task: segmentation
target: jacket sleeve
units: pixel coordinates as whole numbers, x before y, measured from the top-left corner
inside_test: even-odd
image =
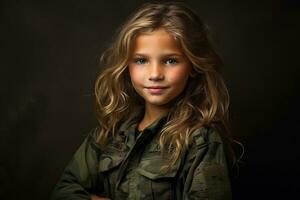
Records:
[[[196,150],[195,157],[192,162],[186,178],[184,189],[184,198],[182,199],[189,200],[228,200],[232,199],[231,188],[231,184],[229,176],[226,158],[223,143],[219,134],[215,129],[209,129],[204,133],[200,137],[196,138]]]
[[[95,136],[97,132],[97,127],[89,133],[75,153],[73,157],[69,162],[65,168],[58,182],[55,187],[50,196],[50,200],[85,200],[90,199],[90,193],[96,190],[97,174],[97,166],[98,164],[97,159],[98,155],[97,149],[93,147],[93,141],[95,141]]]

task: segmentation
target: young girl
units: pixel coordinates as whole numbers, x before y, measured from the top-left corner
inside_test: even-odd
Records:
[[[99,126],[90,132],[65,169],[51,196],[51,200],[84,199],[118,199],[142,200],[153,199],[215,199],[231,199],[230,174],[235,158],[230,146],[230,139],[228,135],[228,113],[229,97],[227,89],[219,71],[222,63],[209,41],[206,28],[196,14],[182,3],[168,3],[146,3],[121,27],[114,42],[108,50],[102,54],[101,61],[105,68],[96,81],[95,92]]]

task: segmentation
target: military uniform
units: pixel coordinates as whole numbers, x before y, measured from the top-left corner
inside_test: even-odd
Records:
[[[224,200],[231,199],[231,190],[229,174],[222,140],[218,132],[212,128],[202,128],[196,131],[192,135],[192,141],[190,146],[186,148],[180,158],[172,168],[166,172],[161,171],[160,168],[164,163],[164,159],[161,155],[160,147],[158,141],[158,133],[166,121],[166,117],[161,117],[140,133],[137,130],[137,122],[129,125],[125,123],[119,129],[114,140],[110,140],[104,150],[100,148],[96,140],[100,128],[96,128],[90,132],[73,157],[66,167],[59,181],[55,187],[51,195],[51,200],[78,200],[89,199],[90,194],[94,194],[112,199],[121,200],[148,200],[159,199],[190,200],[194,199],[203,200]]]

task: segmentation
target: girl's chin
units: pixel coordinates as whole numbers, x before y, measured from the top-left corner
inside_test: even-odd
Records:
[[[145,100],[145,103],[149,105],[156,106],[161,106],[159,107],[163,106],[167,106],[167,105],[169,101],[165,100],[166,99],[160,100],[155,100],[151,99],[153,100]]]

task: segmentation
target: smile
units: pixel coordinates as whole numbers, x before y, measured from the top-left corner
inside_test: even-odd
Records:
[[[154,94],[161,94],[169,87],[164,87],[157,86],[153,87],[146,87],[146,89],[149,93]]]

